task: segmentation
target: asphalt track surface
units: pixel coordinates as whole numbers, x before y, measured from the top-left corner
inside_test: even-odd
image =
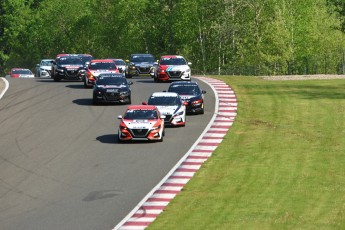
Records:
[[[163,143],[151,143],[141,142],[122,144],[117,144],[117,129],[119,121],[116,117],[125,111],[126,105],[111,105],[93,106],[91,100],[92,90],[84,88],[81,82],[55,82],[50,79],[8,79],[11,86],[0,101],[0,230],[77,229],[89,230],[102,229],[111,229],[125,217],[165,176],[185,154],[199,137],[214,114],[215,96],[212,90],[207,84],[197,80],[202,88],[208,92],[205,96],[206,106],[204,115],[187,116],[186,127],[176,128],[167,128]],[[152,92],[166,90],[169,83],[153,83],[152,78],[132,78],[132,104],[140,104],[147,99]]]

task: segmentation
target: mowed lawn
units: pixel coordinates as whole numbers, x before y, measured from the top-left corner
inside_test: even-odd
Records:
[[[238,101],[238,113],[234,124],[221,144],[193,178],[148,229],[263,229],[345,229],[345,80],[316,80],[270,81],[254,77],[213,76],[228,83],[235,91]]]

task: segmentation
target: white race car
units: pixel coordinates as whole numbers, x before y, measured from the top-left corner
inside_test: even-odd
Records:
[[[118,130],[118,141],[121,142],[133,140],[143,140],[158,141],[162,142],[165,131],[164,120],[165,116],[160,114],[159,110],[155,106],[145,105],[131,105],[133,106],[128,106],[124,116],[118,116],[118,119],[122,119]]]
[[[154,92],[149,98],[147,103],[143,102],[143,104],[153,105],[157,107],[161,114],[165,116],[165,124],[167,125],[178,126],[185,126],[186,118],[186,104],[188,103],[184,103],[178,93],[172,92]]]

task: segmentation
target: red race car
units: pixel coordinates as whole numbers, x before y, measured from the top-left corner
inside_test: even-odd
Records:
[[[164,82],[177,80],[190,81],[191,79],[191,71],[190,67],[191,63],[186,61],[185,58],[179,55],[165,55],[167,56],[162,56],[159,61],[158,64],[156,71],[153,73],[153,77],[155,82]]]
[[[113,59],[94,59],[92,60],[91,60],[87,68],[86,74],[85,75],[82,80],[83,80],[84,84],[85,87],[88,88],[92,87],[100,74],[107,73],[120,73]]]
[[[27,69],[19,68],[12,68],[9,73],[9,76],[13,78],[34,78],[34,75],[31,70]]]
[[[133,106],[128,106],[126,111],[123,116],[118,116],[118,119],[122,119],[118,130],[118,141],[121,142],[133,140],[141,140],[158,141],[162,142],[165,131],[164,120],[165,116],[161,115],[157,107],[152,105],[131,105]]]

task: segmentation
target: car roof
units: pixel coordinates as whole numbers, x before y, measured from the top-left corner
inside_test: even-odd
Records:
[[[102,73],[98,76],[100,77],[109,78],[125,78],[124,74],[122,73]]]
[[[91,54],[77,54],[80,56],[84,56],[93,57]]]
[[[157,109],[156,106],[152,105],[130,105],[132,106],[128,106],[127,109],[128,110],[155,110]]]
[[[173,82],[169,85],[198,85],[197,82],[191,81],[175,81],[177,82]]]
[[[95,59],[91,60],[92,63],[97,62],[115,62],[111,59]]]
[[[155,92],[151,94],[151,96],[158,97],[178,97],[179,95],[177,93],[173,92]]]
[[[183,58],[184,60],[184,57],[180,55],[165,55],[160,57],[162,58],[160,59],[165,58]]]
[[[153,58],[153,55],[151,54],[140,53],[138,54],[131,54],[131,56],[152,56]]]

